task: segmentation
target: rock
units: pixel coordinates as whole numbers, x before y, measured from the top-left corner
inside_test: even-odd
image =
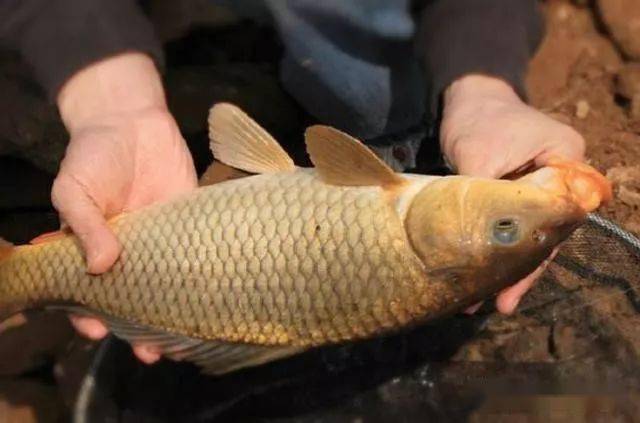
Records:
[[[636,0],[597,0],[598,7],[602,20],[616,42],[625,55],[634,59],[640,59],[640,3]]]
[[[640,122],[640,63],[633,62],[626,65],[619,72],[616,82],[616,92],[623,97],[630,101],[629,113],[631,118],[637,123]]]
[[[640,236],[640,216],[637,214],[633,214],[628,218],[624,221],[623,226],[627,231],[633,232],[636,236]]]
[[[552,335],[554,354],[559,360],[564,360],[573,359],[577,357],[584,356],[589,353],[590,341],[583,336],[579,336],[575,327],[567,323],[560,323],[555,325],[554,324]]]
[[[619,186],[617,194],[618,198],[627,205],[632,206],[640,207],[640,192],[631,189],[625,186]]]
[[[640,96],[636,96],[632,101],[630,109],[630,114],[631,120],[632,118],[635,123],[635,130],[636,132],[640,132]]]
[[[640,166],[616,166],[608,169],[606,173],[606,177],[614,184],[623,184],[636,181],[640,181]]]
[[[554,422],[622,422],[633,421],[640,410],[640,401],[633,396],[597,395],[573,395],[564,397],[557,395],[488,395],[481,407],[473,412],[467,421],[471,423],[504,422],[524,422],[531,423]]]
[[[576,103],[576,109],[575,116],[579,119],[584,119],[588,116],[590,109],[589,103],[585,100],[581,100]]]
[[[606,173],[607,178],[614,184],[616,196],[620,201],[629,206],[636,207],[640,207],[640,166],[618,166],[609,169]]]
[[[495,353],[496,348],[495,343],[495,339],[490,338],[488,339],[479,339],[471,341],[462,346],[451,359],[453,362],[481,362],[492,361],[496,360]]]
[[[505,343],[503,354],[505,359],[511,362],[550,362],[554,360],[549,350],[549,344],[550,328],[546,326],[523,327],[518,334]]]
[[[619,94],[628,99],[632,99],[637,96],[640,96],[640,63],[627,63],[620,71],[618,74],[616,86],[616,90]]]
[[[598,286],[580,291],[580,296],[584,298],[586,304],[587,304],[601,316],[605,316],[608,320],[615,320],[620,319],[624,316],[632,316],[636,314],[635,310],[626,295],[618,289],[609,287]]]
[[[599,286],[583,290],[578,295],[589,309],[585,315],[588,319],[590,327],[593,328],[593,336],[598,338],[602,342],[607,342],[609,353],[617,360],[617,365],[638,380],[640,373],[640,318],[630,298],[635,298],[638,294],[632,295],[619,288]]]
[[[526,80],[526,85],[530,102],[538,108],[549,109],[555,109],[565,96],[567,87],[578,62],[582,59],[600,63],[606,71],[617,71],[622,64],[622,60],[614,44],[607,38],[597,31],[589,8],[576,7],[569,3],[560,1],[545,3],[547,30],[543,41],[530,64]]]

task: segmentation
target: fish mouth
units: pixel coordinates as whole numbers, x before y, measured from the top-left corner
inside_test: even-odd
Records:
[[[572,200],[588,213],[598,208],[601,204],[609,202],[613,198],[611,182],[594,168],[585,163],[565,160],[555,157],[549,161],[548,166],[556,170],[558,176],[566,186],[567,193],[572,197]]]
[[[580,208],[584,215],[595,210],[612,199],[612,189],[611,184],[606,178],[594,168],[585,163],[557,158],[552,158],[546,166],[521,178],[520,181],[534,185],[550,193],[558,196],[568,202]]]
[[[550,244],[552,248],[556,246],[564,241],[570,237],[576,229],[583,225],[586,220],[586,214],[585,218],[578,221],[566,222],[555,226],[546,230],[548,239],[552,240]]]
[[[533,231],[532,235],[534,243],[540,245],[548,244],[548,247],[553,248],[558,244],[562,242],[571,236],[573,232],[585,223],[588,215],[587,211],[567,198],[563,198],[563,207],[564,211],[559,215],[562,217],[552,217],[538,228]]]

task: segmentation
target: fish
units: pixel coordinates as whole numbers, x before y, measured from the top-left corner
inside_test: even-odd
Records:
[[[584,221],[587,214],[611,198],[611,186],[604,176],[587,164],[559,159],[516,180],[500,180],[458,175],[436,176],[395,172],[362,142],[328,125],[312,125],[304,131],[305,142],[313,167],[298,167],[275,139],[240,108],[230,103],[214,103],[208,117],[211,150],[216,160],[248,175],[200,187],[177,198],[118,215],[107,222],[124,249],[112,268],[101,275],[88,274],[79,240],[71,233],[62,232],[39,237],[29,245],[0,245],[0,319],[23,310],[57,310],[97,317],[118,337],[130,342],[150,345],[168,359],[190,361],[208,375],[218,375],[286,358],[320,346],[358,341],[410,328],[457,312],[496,293],[531,273]]]

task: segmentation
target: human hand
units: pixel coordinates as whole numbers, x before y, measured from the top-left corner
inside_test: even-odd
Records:
[[[61,91],[58,102],[63,120],[70,134],[70,141],[52,189],[52,201],[64,224],[69,226],[80,241],[85,253],[89,273],[97,274],[107,271],[117,259],[121,250],[120,244],[105,222],[109,217],[153,203],[168,200],[197,186],[197,180],[192,158],[177,125],[167,109],[159,77],[151,60],[137,53],[106,60],[82,71],[71,79]],[[72,322],[79,332],[92,339],[99,339],[107,335],[107,329],[98,319],[71,315]],[[160,357],[158,353],[143,345],[133,345],[134,352],[143,362],[152,363]]]
[[[555,120],[524,103],[507,83],[495,78],[477,75],[468,75],[450,84],[444,95],[444,106],[440,140],[442,151],[445,158],[454,171],[460,174],[497,178],[532,167],[543,167],[553,156],[560,156],[567,159],[584,161],[585,144],[582,136],[569,126]],[[496,299],[497,310],[508,315],[514,312],[523,295],[530,289],[552,259],[554,254],[539,268],[526,278],[501,292]],[[480,304],[467,309],[471,313],[475,312]]]

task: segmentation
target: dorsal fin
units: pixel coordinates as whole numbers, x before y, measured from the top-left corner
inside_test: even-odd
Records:
[[[273,137],[238,107],[228,103],[217,103],[210,109],[208,121],[209,125],[210,147],[215,158],[228,165],[252,173],[271,173],[285,171],[291,171],[295,169],[294,162]]]
[[[332,127],[321,125],[315,125],[308,128],[305,133],[306,146],[311,160],[324,181],[329,184],[351,186],[381,186],[385,188],[392,188],[404,184],[405,180],[397,174],[368,148],[358,140]]]

